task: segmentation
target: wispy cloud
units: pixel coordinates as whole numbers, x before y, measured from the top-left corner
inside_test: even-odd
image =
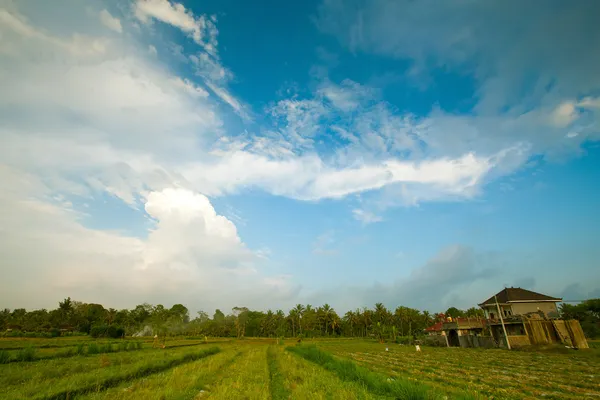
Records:
[[[361,222],[366,225],[366,224],[370,224],[383,221],[382,217],[371,212],[360,209],[353,209],[352,213],[355,219]]]
[[[116,32],[121,33],[122,33],[122,26],[120,21],[118,18],[114,17],[105,9],[100,12],[99,16],[102,23],[104,25],[108,28]]]

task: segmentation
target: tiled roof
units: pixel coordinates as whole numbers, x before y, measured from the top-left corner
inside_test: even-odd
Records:
[[[442,330],[443,322],[439,322],[425,329],[425,331],[430,332],[436,331],[440,331]]]
[[[557,298],[549,296],[528,290],[520,288],[514,288],[506,288],[496,294],[497,299],[498,303],[503,303],[523,301],[554,301],[558,302],[562,300],[561,298]],[[496,302],[494,295],[480,304],[495,304]]]

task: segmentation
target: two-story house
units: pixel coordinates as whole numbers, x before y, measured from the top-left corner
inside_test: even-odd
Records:
[[[479,305],[484,311],[486,318],[493,320],[499,319],[498,310],[499,308],[503,318],[510,317],[514,315],[522,315],[534,312],[540,312],[549,317],[558,317],[557,303],[562,301],[562,298],[558,298],[549,296],[521,288],[515,288],[511,287],[502,290]]]

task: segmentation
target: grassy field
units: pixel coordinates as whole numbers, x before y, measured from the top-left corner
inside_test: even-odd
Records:
[[[425,347],[418,354],[413,347],[354,340],[320,340],[297,345],[293,341],[279,346],[275,340],[208,341],[178,339],[167,342],[167,349],[152,348],[152,340],[145,339],[141,349],[117,351],[124,346],[111,340],[97,343],[99,348],[109,342],[117,350],[112,352],[55,357],[46,356],[32,361],[14,361],[0,365],[0,399],[179,399],[412,399],[571,399],[600,397],[600,350],[552,352],[491,350]],[[0,347],[13,352],[36,346],[36,354],[47,354],[41,351],[62,351],[69,347],[88,346],[96,341],[68,339],[28,339],[25,347],[22,340],[1,340]]]

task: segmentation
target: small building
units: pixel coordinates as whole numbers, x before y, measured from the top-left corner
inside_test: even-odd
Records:
[[[444,323],[442,328],[446,339],[447,347],[494,347],[494,343],[488,332],[486,319],[474,317],[460,317],[458,318],[450,318]]]
[[[490,320],[499,320],[498,309],[502,314],[503,319],[516,315],[526,315],[532,313],[542,313],[545,317],[554,318],[558,317],[557,303],[562,301],[562,298],[551,297],[543,294],[520,288],[515,288],[511,287],[502,290],[479,305],[484,311],[486,318]]]
[[[442,328],[443,328],[443,322],[438,322],[433,325],[428,327],[425,329],[425,333],[430,336],[434,336],[443,335],[445,334]]]

